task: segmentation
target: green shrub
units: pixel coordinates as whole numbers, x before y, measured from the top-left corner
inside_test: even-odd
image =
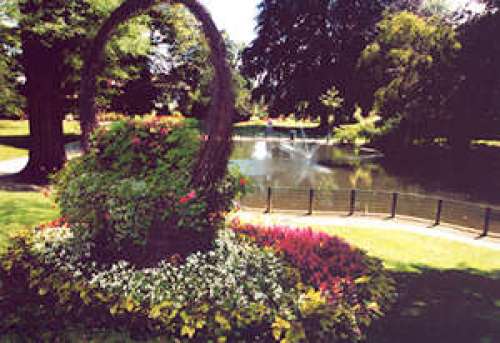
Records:
[[[194,189],[190,186],[192,169],[197,158],[201,140],[196,121],[167,117],[160,119],[132,120],[115,122],[111,126],[98,129],[91,139],[90,152],[82,157],[71,161],[55,178],[56,198],[62,213],[72,226],[76,239],[80,241],[92,241],[95,245],[94,256],[100,260],[125,258],[138,263],[148,263],[176,253],[186,256],[191,252],[210,249],[216,230],[223,222],[223,213],[231,208],[233,198],[245,188],[238,180],[242,177],[234,170],[214,189]],[[152,253],[145,257],[146,250]]]

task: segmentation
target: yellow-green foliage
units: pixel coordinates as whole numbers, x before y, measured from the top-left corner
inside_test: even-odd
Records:
[[[369,142],[372,139],[383,132],[383,128],[376,127],[381,118],[378,116],[372,113],[365,117],[362,115],[362,109],[358,106],[355,111],[354,116],[356,123],[343,125],[334,129],[334,139],[340,142],[355,145],[362,145]]]
[[[407,119],[416,121],[424,116],[429,116],[438,112],[443,100],[451,90],[453,86],[453,77],[447,78],[442,74],[446,71],[454,74],[447,69],[461,48],[454,28],[437,18],[425,18],[410,12],[405,11],[394,13],[388,13],[378,25],[378,33],[373,42],[367,46],[363,52],[359,61],[359,69],[369,76],[375,96],[374,111],[386,118],[400,115]],[[447,79],[445,83],[440,79]]]

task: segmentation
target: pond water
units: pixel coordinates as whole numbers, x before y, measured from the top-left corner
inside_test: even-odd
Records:
[[[500,159],[496,155],[477,153],[458,156],[447,154],[430,154],[426,153],[401,156],[396,158],[385,156],[375,150],[350,148],[323,144],[308,144],[290,141],[272,141],[258,140],[235,142],[231,159],[245,174],[253,179],[257,189],[263,190],[270,186],[274,188],[292,188],[324,190],[344,190],[348,189],[377,190],[392,192],[412,193],[498,206],[500,205]]]

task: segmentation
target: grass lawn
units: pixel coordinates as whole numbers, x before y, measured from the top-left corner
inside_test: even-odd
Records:
[[[11,147],[7,145],[1,145],[0,143],[0,161],[4,161],[28,156],[28,151],[27,149],[23,149]]]
[[[472,144],[475,146],[485,146],[491,148],[500,148],[500,140],[477,140],[472,142]]]
[[[35,192],[14,192],[0,191],[0,252],[7,247],[10,234],[25,228],[29,228],[39,223],[46,222],[57,218],[60,210],[52,208],[52,204],[50,200],[43,197],[41,193]]]
[[[500,250],[482,248],[442,238],[431,237],[419,234],[393,230],[356,228],[342,228],[334,227],[324,228],[316,227],[323,231],[336,236],[342,237],[352,244],[366,251],[372,256],[382,259],[387,269],[399,272],[418,272],[423,268],[474,270],[479,273],[487,273],[500,272]]]
[[[308,137],[317,137],[315,130],[319,125],[319,122],[307,121],[299,121],[292,119],[285,118],[283,119],[273,119],[273,136],[280,135],[284,137],[289,137],[289,132],[292,128],[297,130],[304,129]],[[249,137],[258,136],[264,136],[267,125],[267,121],[259,119],[253,119],[244,122],[240,122],[234,125],[234,134],[236,135]]]
[[[0,120],[0,137],[5,136],[29,136],[29,125],[27,120]],[[64,121],[64,134],[80,134],[79,122],[75,121]]]
[[[20,147],[15,147],[10,145],[9,142],[12,141],[19,145],[24,145],[21,141],[29,136],[29,128],[28,121],[24,120],[0,120],[0,161],[4,161],[21,157],[26,157],[28,154],[28,150]],[[80,135],[80,130],[79,123],[75,121],[64,121],[64,133],[67,135]]]

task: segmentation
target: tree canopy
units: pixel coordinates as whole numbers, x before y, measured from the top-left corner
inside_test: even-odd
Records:
[[[452,27],[434,19],[421,17],[413,13],[405,11],[387,15],[378,25],[378,33],[373,42],[366,47],[360,59],[360,68],[366,79],[365,85],[372,85],[364,88],[366,93],[375,92],[373,110],[383,118],[396,118],[398,122],[398,142],[405,140],[405,145],[410,145],[415,139],[432,138],[441,133],[437,130],[446,128],[448,116],[446,110],[449,100],[453,94],[458,79],[453,64],[461,46]]]
[[[259,6],[260,12],[257,26],[258,36],[243,53],[244,73],[258,82],[253,95],[256,99],[265,98],[270,105],[271,113],[278,114],[296,112],[298,105],[307,102],[309,114],[322,117],[325,124],[328,112],[320,100],[320,96],[333,86],[337,86],[341,94],[346,100],[347,107],[353,107],[357,95],[356,62],[362,50],[375,34],[376,24],[381,18],[384,10],[414,5],[416,1],[392,1],[388,0],[366,1],[344,0],[333,1],[329,0],[299,1],[263,0]]]
[[[66,114],[75,112],[78,95],[79,74],[82,63],[82,56],[86,50],[89,40],[96,32],[101,22],[121,2],[117,0],[72,0],[68,1],[56,0],[50,2],[38,0],[8,0],[6,10],[2,10],[2,32],[12,38],[12,44],[16,49],[10,49],[12,64],[19,67],[19,72],[25,77],[25,83],[21,84],[20,93],[27,99],[24,110],[30,119],[30,159],[22,175],[31,179],[44,179],[49,172],[62,166],[65,160],[64,142],[62,130],[62,120]],[[133,22],[119,28],[119,35],[107,47],[105,63],[107,67],[100,77],[104,80],[131,74],[135,70],[127,68],[126,60],[131,56],[139,56],[149,53],[149,42],[147,21],[147,17],[139,17]]]

